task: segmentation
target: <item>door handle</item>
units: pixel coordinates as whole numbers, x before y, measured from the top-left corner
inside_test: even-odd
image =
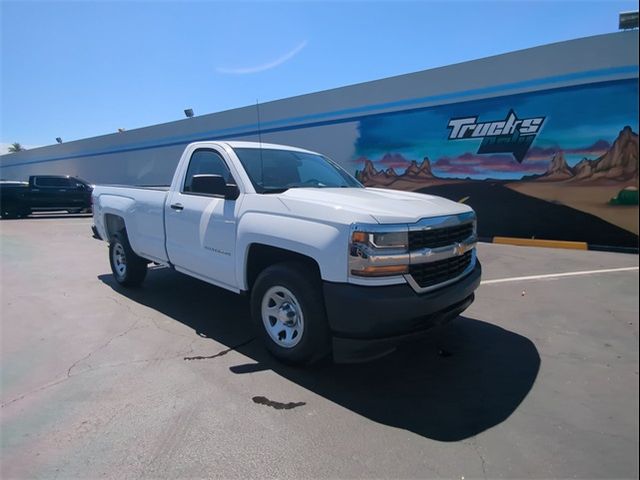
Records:
[[[184,208],[182,204],[178,203],[174,204],[172,204],[169,206],[173,209],[178,211],[182,211]]]

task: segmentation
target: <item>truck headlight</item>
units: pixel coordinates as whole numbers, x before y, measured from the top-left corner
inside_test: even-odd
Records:
[[[355,230],[351,236],[349,259],[349,270],[351,275],[365,277],[376,277],[400,275],[408,273],[409,256],[408,251],[408,230],[380,232]]]
[[[360,244],[368,245],[374,248],[382,249],[395,248],[406,249],[408,246],[408,231],[398,232],[370,233],[369,232],[355,231],[352,235],[352,242]]]

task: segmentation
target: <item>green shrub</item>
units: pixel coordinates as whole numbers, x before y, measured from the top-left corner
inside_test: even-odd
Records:
[[[639,203],[638,190],[634,187],[627,187],[618,193],[616,197],[612,198],[609,203],[613,205],[638,205]]]

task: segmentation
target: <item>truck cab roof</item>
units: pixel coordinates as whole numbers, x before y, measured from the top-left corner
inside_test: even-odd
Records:
[[[316,152],[301,148],[285,145],[260,142],[242,141],[217,141],[214,140],[210,141],[203,141],[195,142],[190,145],[201,145],[203,146],[207,144],[225,145],[233,149],[238,148],[272,149],[275,150],[285,150],[321,155]]]

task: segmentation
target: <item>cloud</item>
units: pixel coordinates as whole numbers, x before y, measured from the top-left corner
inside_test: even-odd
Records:
[[[566,153],[573,154],[598,155],[603,155],[611,146],[609,142],[605,140],[599,140],[589,146],[580,148],[570,149],[565,150]]]
[[[511,154],[478,155],[470,152],[466,152],[456,156],[443,156],[432,162],[433,172],[438,176],[449,178],[456,178],[469,177],[481,179],[486,178],[519,178],[525,175],[544,173],[549,165],[549,159],[541,160],[526,160],[521,164],[514,160]],[[392,168],[401,175],[411,162],[401,154],[393,153],[387,153],[381,159],[373,160],[374,166],[377,170]],[[368,157],[360,157],[356,160],[358,169],[362,168]]]
[[[549,159],[558,152],[562,150],[562,148],[558,146],[547,147],[543,147],[531,146],[526,155],[526,160],[534,160]]]
[[[383,156],[384,157],[375,163],[384,165],[386,167],[395,168],[393,169],[400,168],[405,168],[409,166],[411,162],[400,154],[388,154],[388,153]]]
[[[224,67],[217,67],[217,72],[224,74],[233,74],[238,75],[258,73],[275,68],[285,63],[294,57],[306,47],[308,41],[304,40],[292,50],[273,61],[268,63],[251,67],[230,68]]]
[[[548,160],[542,161],[526,161],[521,164],[517,163],[510,155],[478,155],[468,152],[456,157],[442,157],[433,163],[434,172],[438,173],[470,175],[491,176],[492,174],[503,173],[521,174],[544,173],[549,163]]]
[[[565,154],[576,155],[599,156],[605,153],[612,145],[607,141],[601,139],[594,142],[593,144],[583,147],[564,149],[558,146],[550,147],[540,147],[534,146],[530,148],[526,156],[526,160],[532,160],[549,159],[556,153],[563,150]]]

